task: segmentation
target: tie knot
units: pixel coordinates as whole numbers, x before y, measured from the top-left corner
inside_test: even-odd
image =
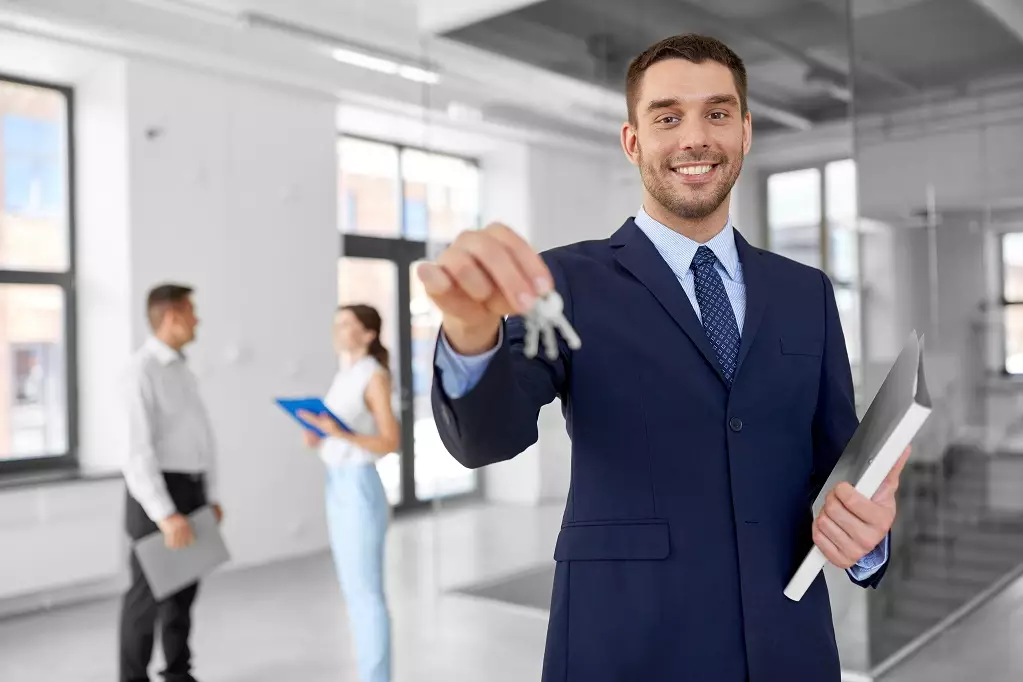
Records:
[[[717,261],[717,257],[711,249],[705,245],[701,245],[697,250],[693,258],[691,265],[692,268],[697,268],[706,265],[712,265]]]

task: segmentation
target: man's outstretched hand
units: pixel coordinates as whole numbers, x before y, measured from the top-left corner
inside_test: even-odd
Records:
[[[840,568],[847,569],[855,565],[879,545],[891,529],[896,516],[896,494],[901,473],[911,452],[911,448],[907,448],[871,499],[867,499],[848,482],[841,482],[827,494],[825,505],[813,524],[813,541],[831,563]]]

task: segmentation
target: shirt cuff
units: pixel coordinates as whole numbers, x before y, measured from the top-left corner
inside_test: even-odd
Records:
[[[889,536],[886,535],[883,541],[872,551],[853,566],[846,570],[853,579],[861,582],[872,576],[888,561],[889,547]]]
[[[501,325],[497,342],[493,348],[479,355],[467,356],[457,353],[449,344],[442,330],[439,336],[437,353],[435,359],[435,366],[440,371],[442,388],[447,396],[452,399],[458,399],[469,393],[478,383],[482,377],[491,359],[503,343],[505,325]]]
[[[154,523],[158,523],[163,520],[177,513],[177,507],[169,496],[157,495],[151,499],[144,502],[139,501],[147,515]]]

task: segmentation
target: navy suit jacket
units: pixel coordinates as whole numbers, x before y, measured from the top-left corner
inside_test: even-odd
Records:
[[[478,383],[464,397],[449,399],[436,376],[433,389],[434,412],[443,442],[458,461],[470,469],[512,458],[537,441],[537,415],[542,406],[560,397],[572,444],[571,485],[554,557],[557,563],[543,671],[543,682],[707,682],[839,682],[840,667],[826,584],[822,573],[798,604],[783,596],[784,587],[811,545],[812,503],[858,425],[849,360],[831,283],[822,272],[751,246],[735,232],[748,295],[737,376],[729,389],[702,326],[675,275],[643,232],[630,219],[609,239],[574,244],[542,253],[565,301],[565,313],[584,342],[573,352],[561,340],[558,360],[523,356],[524,328],[521,317],[508,318],[501,345]],[[888,565],[859,584],[877,586]]]

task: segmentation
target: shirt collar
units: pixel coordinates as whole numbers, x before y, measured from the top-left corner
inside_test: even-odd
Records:
[[[154,336],[147,337],[145,345],[149,352],[163,365],[168,365],[176,361],[183,360],[184,356],[179,352],[175,350],[159,339]]]
[[[636,224],[653,243],[661,255],[678,277],[682,278],[690,269],[693,257],[701,244],[656,221],[640,206],[634,220]],[[740,260],[735,240],[731,217],[729,216],[723,229],[704,245],[712,250],[729,278],[733,280],[737,278]]]

